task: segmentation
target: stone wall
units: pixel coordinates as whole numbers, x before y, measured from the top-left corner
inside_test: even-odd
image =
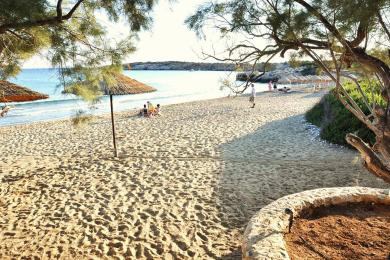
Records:
[[[245,231],[242,247],[243,255],[243,259],[275,259],[290,259],[285,246],[284,235],[288,230],[290,216],[287,212],[291,211],[294,217],[300,215],[301,211],[305,209],[339,204],[349,202],[363,202],[390,203],[390,190],[379,189],[360,187],[342,187],[340,188],[327,188],[311,190],[286,196],[277,200],[265,207],[255,214],[249,222]]]

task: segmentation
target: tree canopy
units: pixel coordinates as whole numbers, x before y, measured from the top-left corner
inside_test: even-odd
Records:
[[[389,104],[390,96],[390,70],[389,65],[390,49],[390,0],[250,0],[246,1],[234,0],[226,1],[212,1],[199,7],[195,14],[186,20],[188,26],[202,36],[204,27],[211,24],[220,31],[222,37],[230,35],[234,38],[241,37],[241,41],[228,49],[223,60],[229,60],[236,63],[249,62],[255,64],[261,61],[269,61],[277,55],[285,57],[286,53],[292,54],[294,64],[298,58],[310,57],[326,73],[335,81],[338,97],[345,107],[349,110],[371,130],[376,134],[376,144],[371,148],[358,137],[351,134],[347,136],[347,141],[361,152],[366,168],[386,181],[390,182],[390,118]],[[376,80],[381,88],[372,87],[372,94],[378,90],[387,104],[381,105],[376,101],[371,102],[362,90],[356,75],[367,78],[371,82]],[[364,103],[368,108],[369,113],[364,113],[362,108],[358,106],[341,83],[341,78],[347,78],[354,83],[356,88],[363,97]],[[353,69],[355,76],[349,74]]]
[[[128,54],[135,50],[134,41],[137,32],[144,29],[148,29],[152,21],[151,12],[157,0],[17,0],[2,0],[0,6],[0,78],[4,79],[18,74],[24,61],[29,58],[44,51],[45,57],[50,60],[53,66],[60,68],[62,84],[69,87],[71,92],[82,95],[91,99],[95,98],[99,92],[99,82],[103,80],[112,81],[112,74],[121,70],[122,60]],[[106,28],[103,22],[96,17],[106,16],[110,21],[115,23],[124,20],[128,26],[128,36],[116,41],[110,37],[110,28]]]
[[[185,23],[192,29],[202,36],[202,30],[207,23],[211,22],[223,35],[239,33],[245,37],[241,44],[235,46],[229,50],[229,57],[234,58],[233,54],[240,54],[236,58],[255,61],[279,54],[283,57],[288,50],[297,50],[303,52],[302,47],[308,47],[312,50],[327,50],[331,47],[339,47],[340,52],[349,47],[357,47],[366,41],[371,40],[371,44],[377,44],[387,47],[382,40],[388,41],[390,34],[387,36],[388,26],[383,19],[388,16],[390,0],[355,0],[351,1],[319,0],[252,0],[246,1],[232,0],[230,1],[212,1],[201,6],[194,15],[188,18]],[[260,47],[253,43],[256,38],[266,39],[268,44]],[[332,40],[332,46],[328,43]],[[382,20],[384,26],[380,25]]]

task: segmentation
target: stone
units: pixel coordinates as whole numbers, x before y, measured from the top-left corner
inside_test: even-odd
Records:
[[[256,213],[249,222],[244,233],[242,247],[243,259],[290,260],[284,241],[284,235],[288,230],[289,223],[288,216],[285,212],[286,207],[292,211],[294,216],[299,216],[302,210],[306,210],[315,207],[357,202],[378,202],[390,204],[390,195],[389,190],[383,189],[360,187],[341,187],[337,188],[325,188],[305,191],[283,197],[266,206]]]

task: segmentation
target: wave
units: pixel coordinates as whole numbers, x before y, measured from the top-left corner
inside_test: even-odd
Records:
[[[51,99],[45,100],[41,100],[29,102],[21,103],[10,103],[8,104],[14,107],[21,107],[32,106],[36,107],[39,106],[43,106],[49,104],[68,103],[78,101],[82,101],[82,99],[78,98],[69,98],[65,99],[55,99],[49,100]]]
[[[57,99],[50,99],[33,101],[29,102],[17,103],[7,103],[10,105],[16,108],[17,107],[33,107],[42,106],[62,104],[69,103],[79,103],[89,105],[89,103],[81,98],[77,97],[69,97],[71,98]],[[149,95],[155,93],[143,93],[145,94],[129,95],[121,96],[122,98],[126,96],[130,97],[132,97],[127,99],[117,101],[120,103],[125,103],[135,101],[145,100],[145,95],[151,96]],[[107,100],[108,100],[108,96],[103,96],[98,103],[102,103]],[[147,98],[147,99],[151,100],[159,98],[161,98],[158,96],[151,97]],[[186,96],[184,95],[171,95],[172,97],[181,96]],[[162,98],[168,98],[171,96],[164,96],[164,97],[160,97]]]
[[[159,103],[163,105],[218,97],[226,95],[220,90],[219,83],[220,73],[212,72],[193,72],[195,73],[185,72],[134,71],[130,73],[124,73],[142,82],[156,87],[159,91],[136,95],[114,96],[115,112],[136,108],[143,105],[148,100],[154,103]],[[88,103],[76,96],[57,94],[53,93],[49,99],[22,103],[9,103],[14,107],[6,116],[8,117],[0,119],[0,126],[58,119],[69,118],[75,114],[79,109],[96,115],[109,112],[110,107],[108,97],[102,97],[101,101],[92,106]],[[32,69],[27,71],[25,70],[15,79],[15,83],[26,86],[39,92],[46,93],[52,93],[54,88],[59,84],[58,80],[55,76],[55,72],[48,69]]]
[[[20,110],[16,113],[9,112],[11,113],[7,114],[7,117],[11,118],[14,117],[24,117],[35,116],[53,114],[60,114],[67,115],[71,113],[69,112],[76,112],[80,110],[82,108],[78,109],[73,107],[70,107],[66,108],[64,107],[60,109],[55,109],[35,110],[28,110],[26,109]]]

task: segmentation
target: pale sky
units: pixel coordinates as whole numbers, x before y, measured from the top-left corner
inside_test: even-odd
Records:
[[[139,33],[139,40],[136,45],[137,51],[129,56],[126,61],[130,62],[141,61],[170,61],[174,60],[181,61],[202,61],[202,50],[218,45],[220,50],[224,48],[223,41],[211,33],[206,41],[198,39],[194,32],[189,30],[183,22],[186,18],[195,12],[196,8],[207,0],[186,0],[184,1],[178,1],[174,3],[169,3],[169,1],[159,1],[159,4],[155,7],[153,15],[154,22],[151,30]],[[110,31],[110,36],[117,37],[128,31],[124,24],[111,24],[105,19],[104,24],[106,24]],[[25,63],[23,67],[27,68],[50,67],[50,64],[42,57],[36,56]]]
[[[207,2],[207,0],[181,0],[171,3],[167,0],[160,0],[154,10],[152,16],[154,20],[151,30],[139,33],[139,39],[136,43],[137,51],[129,55],[124,62],[149,61],[181,61],[204,62],[217,62],[213,59],[204,60],[203,52],[211,54],[215,51],[218,54],[222,53],[227,47],[227,40],[220,38],[218,32],[210,28],[205,30],[206,40],[199,39],[193,31],[190,31],[184,23],[186,18],[195,13],[196,9],[203,3]],[[120,39],[123,34],[127,34],[129,30],[126,27],[125,23],[114,24],[109,22],[105,15],[97,15],[98,19],[106,26],[109,32],[109,36],[114,39]],[[46,61],[43,57],[37,55],[24,63],[23,68],[38,68],[51,67],[50,63]],[[264,40],[256,39],[256,45],[259,46],[266,44]],[[274,62],[281,62],[282,58],[275,58]],[[233,39],[233,41],[239,40],[239,36]],[[217,55],[218,57],[222,57],[222,55]]]

